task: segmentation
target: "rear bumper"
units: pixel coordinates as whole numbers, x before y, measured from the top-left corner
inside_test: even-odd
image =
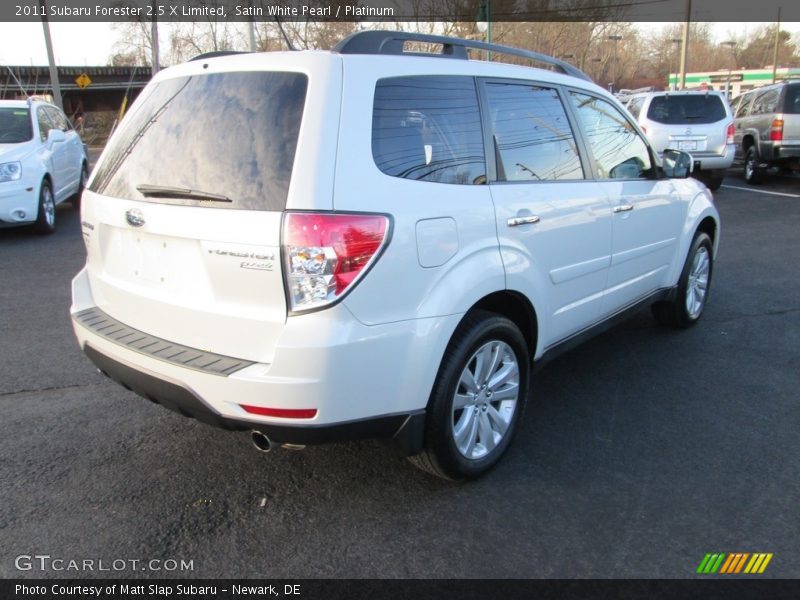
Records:
[[[84,345],[84,353],[104,375],[137,394],[184,416],[218,427],[231,430],[258,430],[275,442],[285,444],[309,445],[361,439],[382,439],[392,442],[402,454],[410,455],[419,452],[422,448],[425,417],[425,411],[421,410],[406,414],[396,414],[327,425],[283,425],[232,418],[219,414],[191,390],[179,384],[142,371],[99,352],[88,343]]]
[[[233,429],[257,429],[280,443],[307,444],[367,438],[395,439],[408,453],[418,449],[424,412],[445,348],[461,316],[455,315],[368,326],[357,321],[343,303],[325,310],[287,319],[275,347],[271,363],[252,362],[183,346],[131,328],[96,307],[86,269],[73,279],[73,329],[82,349],[102,372],[126,387],[177,412],[217,426]],[[309,419],[257,414],[244,408],[296,410],[314,409],[317,413]]]
[[[696,166],[699,164],[700,170],[722,170],[730,168],[734,159],[735,149],[735,145],[727,145],[724,154],[718,154],[698,152],[690,152]]]
[[[776,160],[796,158],[800,158],[800,145],[795,145],[791,146],[776,146],[774,149],[774,159]]]

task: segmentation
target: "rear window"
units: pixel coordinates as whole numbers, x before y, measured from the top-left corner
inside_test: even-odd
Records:
[[[647,118],[653,121],[664,124],[694,124],[713,123],[725,119],[726,113],[722,98],[716,95],[708,94],[700,94],[696,95],[666,95],[653,97],[648,110]]]
[[[0,110],[0,144],[19,143],[29,141],[33,138],[33,132],[30,111],[26,108],[2,107]]]
[[[784,113],[793,114],[800,114],[800,85],[787,85],[785,89]]]
[[[285,208],[307,88],[307,76],[297,73],[275,72],[245,72],[204,75],[169,79],[147,89],[139,103],[110,142],[106,156],[91,186],[91,191],[119,198],[174,204],[201,205],[209,207],[260,210],[281,210]]]

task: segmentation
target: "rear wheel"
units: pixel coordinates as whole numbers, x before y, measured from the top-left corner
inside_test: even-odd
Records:
[[[33,226],[36,233],[43,234],[50,234],[55,230],[56,210],[55,199],[53,195],[51,185],[48,180],[44,180],[41,185],[39,198],[37,218]]]
[[[695,324],[703,313],[708,297],[713,267],[712,245],[710,237],[705,232],[697,232],[690,248],[679,282],[676,294],[673,300],[655,303],[652,307],[653,314],[658,322],[663,325],[676,328],[686,328]]]
[[[744,166],[744,173],[745,181],[750,184],[758,184],[762,182],[763,178],[763,171],[759,166],[759,157],[755,145],[751,145],[746,152]]]
[[[474,311],[465,318],[452,338],[439,371],[428,406],[424,451],[408,458],[414,465],[435,475],[452,480],[477,477],[492,468],[507,449],[517,428],[526,400],[530,370],[527,345],[517,326],[507,318],[485,311]]]

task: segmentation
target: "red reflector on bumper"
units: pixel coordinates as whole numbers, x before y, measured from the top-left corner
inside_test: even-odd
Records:
[[[315,417],[317,413],[317,409],[290,409],[272,408],[244,405],[240,405],[246,412],[259,415],[284,418],[307,419]]]

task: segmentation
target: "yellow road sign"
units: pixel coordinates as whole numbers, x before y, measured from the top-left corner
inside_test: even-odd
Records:
[[[75,81],[79,88],[83,89],[89,86],[92,82],[91,78],[85,73],[80,74],[75,80]]]

